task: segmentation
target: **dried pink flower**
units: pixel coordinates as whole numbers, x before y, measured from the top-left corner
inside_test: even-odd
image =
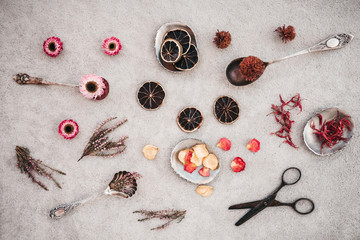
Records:
[[[79,87],[81,94],[87,98],[95,100],[100,100],[104,99],[107,95],[109,91],[109,85],[107,81],[103,78],[99,76],[95,75],[84,75],[81,80],[80,83]]]
[[[108,56],[113,56],[118,54],[122,47],[122,46],[118,38],[114,37],[109,38],[105,39],[102,46],[104,50],[105,54],[110,55]]]
[[[46,54],[52,57],[55,57],[59,55],[63,49],[63,44],[60,39],[61,38],[55,37],[53,36],[44,41],[43,45],[43,49]]]
[[[65,120],[60,123],[58,129],[59,134],[65,139],[70,139],[74,138],[78,134],[79,130],[78,124],[74,121],[71,119],[67,120]]]

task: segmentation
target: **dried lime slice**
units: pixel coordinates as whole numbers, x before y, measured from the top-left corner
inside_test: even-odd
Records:
[[[224,124],[230,124],[234,122],[238,119],[240,110],[238,105],[236,101],[232,98],[228,96],[222,96],[217,99],[214,106],[214,114],[218,121]]]
[[[190,70],[195,67],[198,61],[198,52],[196,46],[191,44],[189,49],[187,53],[182,55],[182,56],[179,61],[177,61],[174,65],[175,68],[181,71],[184,70]]]
[[[173,39],[167,39],[162,43],[161,47],[160,54],[163,61],[167,63],[173,63],[177,62],[181,58],[183,51],[182,47],[179,42]]]
[[[137,94],[139,104],[144,108],[150,110],[154,110],[160,107],[165,97],[165,93],[163,89],[159,83],[155,82],[146,82],[139,88],[138,92],[138,96]]]
[[[169,39],[173,39],[179,42],[181,45],[183,49],[183,54],[187,53],[190,47],[191,39],[190,34],[186,31],[182,29],[176,29],[166,33],[164,37],[164,40]]]
[[[193,107],[187,107],[189,108],[184,108],[179,114],[177,118],[177,121],[179,128],[185,132],[193,132],[200,128],[203,121],[203,118],[200,111],[197,109]]]

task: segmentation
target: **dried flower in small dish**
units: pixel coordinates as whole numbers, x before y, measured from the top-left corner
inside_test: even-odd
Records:
[[[203,120],[203,118],[200,111],[197,109],[193,107],[187,107],[189,108],[184,108],[179,114],[177,118],[177,123],[181,130],[188,133],[193,132],[200,128],[202,124]]]
[[[265,65],[263,61],[260,59],[254,56],[248,56],[243,59],[239,65],[240,68],[239,69],[241,76],[247,81],[254,81],[258,79],[263,73],[265,69]]]
[[[61,187],[59,183],[53,178],[52,173],[56,172],[60,174],[65,175],[67,174],[63,172],[55,169],[44,164],[41,160],[35,159],[34,159],[30,156],[30,152],[27,148],[19,146],[16,146],[17,162],[17,166],[21,171],[21,173],[27,174],[29,178],[31,178],[33,182],[38,184],[39,186],[48,191],[48,188],[41,182],[35,178],[34,173],[36,173],[41,176],[44,176],[51,180],[55,183],[57,187],[61,189]],[[49,173],[48,170],[52,170]]]
[[[220,123],[227,124],[231,124],[235,122],[238,119],[240,110],[237,102],[232,98],[228,96],[223,96],[218,98],[215,102],[214,109],[214,114],[216,118]]]
[[[279,36],[283,41],[285,43],[286,43],[293,40],[296,36],[295,29],[293,26],[289,25],[289,26],[285,28],[285,24],[284,23],[283,27],[279,27],[273,32],[278,32]]]
[[[43,45],[43,49],[45,53],[51,57],[55,57],[59,55],[63,49],[63,44],[60,39],[61,38],[56,37],[52,36],[54,37],[50,37],[44,41]]]
[[[74,121],[71,119],[67,120],[65,120],[60,123],[58,127],[58,131],[61,136],[65,139],[70,139],[74,138],[78,134],[79,130],[78,124]]]
[[[164,99],[165,99],[165,93],[162,87],[159,83],[148,81],[150,82],[145,82],[139,89],[137,94],[138,102],[142,107],[148,110],[155,110],[159,108],[162,104]]]
[[[104,41],[102,46],[104,50],[105,54],[110,55],[108,56],[113,56],[118,54],[122,47],[122,46],[118,38],[114,37],[110,37],[112,38],[106,38]]]
[[[224,49],[228,47],[230,45],[231,41],[231,35],[230,33],[225,31],[221,31],[217,30],[216,35],[213,42],[215,43],[218,48]]]
[[[79,87],[81,94],[87,98],[95,100],[101,100],[105,98],[108,95],[109,91],[109,85],[107,81],[103,78],[99,76],[93,74],[91,75],[84,75],[81,80],[80,83]]]

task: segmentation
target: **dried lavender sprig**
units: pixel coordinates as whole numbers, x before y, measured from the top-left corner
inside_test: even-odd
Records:
[[[169,209],[167,210],[154,211],[142,210],[135,211],[132,213],[139,213],[145,215],[145,218],[139,219],[137,220],[140,221],[144,221],[149,220],[154,218],[165,219],[169,220],[169,221],[162,225],[155,228],[150,229],[152,230],[156,230],[163,229],[170,225],[170,223],[174,221],[174,220],[178,220],[178,224],[179,223],[185,218],[186,210],[180,211],[181,210]]]
[[[65,175],[67,174],[63,172],[55,169],[46,165],[40,160],[34,159],[30,156],[30,152],[27,148],[18,146],[16,146],[17,161],[17,165],[20,170],[21,170],[21,173],[26,173],[32,180],[32,181],[36,183],[44,189],[48,191],[48,189],[43,183],[36,179],[33,172],[37,173],[38,175],[45,176],[49,179],[51,179],[61,190],[61,187],[59,183],[53,178],[52,173],[56,172],[60,174]],[[51,170],[51,172],[47,172],[45,168],[47,168]]]
[[[112,127],[108,128],[103,128],[105,124],[118,117],[110,117],[99,124],[99,125],[95,130],[84,150],[82,155],[78,161],[80,161],[83,157],[88,156],[93,156],[112,157],[116,155],[120,154],[124,152],[126,148],[125,141],[128,137],[127,136],[121,137],[118,141],[114,142],[108,140],[107,134],[111,132],[123,124],[128,120],[126,119],[119,122]]]

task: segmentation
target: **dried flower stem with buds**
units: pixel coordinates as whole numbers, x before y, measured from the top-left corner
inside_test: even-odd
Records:
[[[44,189],[48,191],[48,189],[43,183],[36,179],[33,172],[34,172],[42,176],[46,176],[49,179],[53,180],[56,185],[61,189],[61,187],[59,183],[52,177],[52,173],[54,172],[58,172],[60,174],[65,175],[67,174],[63,172],[50,167],[42,163],[42,161],[40,160],[33,159],[30,155],[30,151],[26,148],[24,147],[16,146],[17,161],[17,165],[18,167],[21,171],[21,173],[26,173],[32,180],[32,181],[36,183]],[[47,168],[51,170],[51,172],[47,172]]]
[[[185,218],[186,210],[182,211],[171,209],[167,209],[169,210],[152,211],[142,210],[132,212],[135,213],[139,213],[145,215],[145,218],[141,219],[138,219],[138,221],[144,221],[149,220],[155,218],[163,219],[167,219],[169,221],[168,222],[158,227],[150,229],[152,230],[156,230],[163,229],[168,226],[171,225],[169,224],[175,220],[178,220],[178,224],[179,223]]]
[[[121,121],[110,128],[103,128],[104,125],[110,121],[116,119],[116,117],[110,117],[104,121],[97,127],[89,141],[86,146],[81,157],[78,161],[80,161],[83,157],[88,156],[93,156],[112,157],[121,153],[125,150],[126,146],[125,145],[125,141],[129,136],[124,136],[115,142],[109,141],[106,135],[114,130],[120,126],[128,120],[126,119]]]

